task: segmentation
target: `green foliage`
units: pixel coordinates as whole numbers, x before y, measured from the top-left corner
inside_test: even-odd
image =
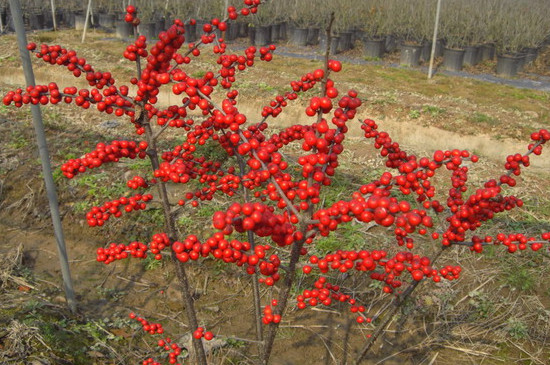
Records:
[[[517,340],[524,340],[528,337],[529,333],[529,329],[527,324],[517,319],[511,318],[508,320],[507,327],[508,335],[514,339]]]
[[[191,74],[192,77],[195,78],[202,78],[206,75],[206,71],[200,70],[198,71],[196,71]]]
[[[147,159],[139,159],[137,158],[129,161],[131,162],[127,164],[127,166],[130,170],[143,171],[147,171],[148,168],[150,168],[150,161]]]
[[[114,197],[119,197],[127,195],[128,189],[125,182],[121,181],[113,181],[107,174],[95,173],[89,173],[72,180],[71,179],[70,184],[76,184],[77,187],[83,188],[87,191],[89,199],[88,203],[91,205],[97,205],[108,199],[110,200]]]
[[[425,113],[430,114],[431,117],[437,117],[445,113],[447,109],[436,106],[430,105],[424,105],[422,108],[422,112]]]
[[[472,307],[472,315],[476,318],[487,318],[495,311],[494,305],[490,298],[484,293],[480,291],[473,291],[468,294],[470,298],[469,303]]]
[[[213,216],[213,215],[218,209],[217,207],[212,205],[206,204],[201,204],[197,211],[196,210],[196,215],[199,217],[205,218],[209,218]]]
[[[366,239],[361,229],[364,226],[360,224],[349,223],[341,225],[341,229],[336,232],[332,232],[329,236],[318,239],[315,244],[315,248],[322,254],[326,254],[338,250],[349,250],[364,247],[366,243]]]
[[[277,91],[276,88],[264,82],[259,82],[256,86],[261,90],[271,93],[275,93],[276,95]]]
[[[409,118],[412,119],[418,119],[421,115],[421,114],[420,110],[414,109],[409,112]]]
[[[532,292],[535,288],[535,277],[526,267],[513,265],[509,265],[509,267],[505,273],[503,277],[504,283],[514,289],[526,292]]]
[[[115,288],[106,288],[102,286],[98,286],[97,285],[96,290],[99,295],[108,299],[115,302],[120,300],[126,293],[125,292]]]
[[[477,112],[476,112],[468,118],[470,122],[482,124],[493,125],[497,123],[496,119],[483,113]]]
[[[22,132],[16,129],[12,129],[10,133],[11,133],[10,140],[7,146],[11,149],[21,149],[27,147],[29,143],[28,139],[24,136]]]
[[[148,255],[146,259],[142,260],[144,268],[146,271],[150,271],[163,267],[163,261],[161,260],[156,260],[154,256],[155,255],[149,254]]]
[[[206,158],[206,160],[210,160],[216,162],[223,162],[227,160],[227,153],[219,143],[214,142],[214,143],[210,142],[203,145],[197,145],[196,147],[195,156],[201,156]]]

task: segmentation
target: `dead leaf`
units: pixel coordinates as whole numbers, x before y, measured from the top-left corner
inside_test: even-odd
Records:
[[[19,285],[18,288],[19,291],[28,292],[32,291],[31,290],[31,288],[25,285]]]

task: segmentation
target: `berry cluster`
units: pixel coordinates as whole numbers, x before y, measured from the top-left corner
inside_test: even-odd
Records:
[[[174,343],[170,337],[163,338],[158,340],[157,346],[161,348],[168,353],[167,355],[169,364],[181,365],[177,361],[178,356],[180,356],[182,352],[182,348],[178,344]],[[136,314],[132,312],[129,315],[130,318],[136,320],[142,325],[142,329],[146,332],[152,335],[159,334],[164,334],[164,329],[160,323],[151,323],[145,319],[136,315]],[[141,363],[144,365],[161,365],[162,363],[156,361],[152,358],[148,358]]]
[[[164,233],[162,233],[153,235],[152,240],[148,246],[140,242],[132,242],[128,245],[112,243],[106,248],[97,248],[97,261],[108,264],[116,260],[121,260],[127,258],[129,255],[136,258],[145,259],[148,251],[152,253],[156,260],[160,260],[162,257],[161,251],[168,247],[170,243],[168,236]]]
[[[137,143],[135,141],[115,140],[110,144],[98,143],[94,151],[87,153],[84,157],[70,160],[61,166],[61,170],[66,177],[70,179],[80,173],[84,173],[88,169],[98,168],[105,163],[117,162],[122,158],[127,158],[134,159],[138,157],[142,159],[146,157],[146,151],[148,147],[148,143],[144,141]]]
[[[139,176],[135,176],[127,182],[127,186],[130,188],[135,190],[139,188],[145,188],[149,187],[149,184],[143,177]]]
[[[135,61],[139,58],[137,57],[146,58],[148,55],[146,37],[142,35],[139,35],[135,42],[127,46],[123,54],[123,57],[131,61]]]
[[[152,323],[143,318],[138,316],[134,313],[133,312],[129,314],[130,319],[134,319],[142,324],[142,329],[150,334],[164,334],[164,330],[161,323]]]
[[[102,206],[97,207],[97,206],[92,207],[86,215],[87,222],[90,227],[101,226],[112,216],[118,218],[122,216],[122,211],[129,212],[143,210],[148,206],[145,204],[154,198],[151,194],[137,194],[130,197],[123,197],[110,201],[105,202]]]
[[[208,341],[212,340],[214,337],[213,333],[209,331],[205,331],[204,327],[199,327],[193,332],[193,336],[195,339],[199,339],[203,338]]]
[[[252,275],[258,270],[263,275],[269,277],[260,279],[261,282],[265,282],[266,285],[272,285],[280,278],[278,271],[280,265],[280,261],[277,255],[266,256],[266,251],[270,250],[272,246],[266,245],[256,245],[253,249],[249,242],[234,240],[228,241],[222,232],[217,232],[202,244],[195,235],[189,235],[185,240],[173,242],[172,249],[176,254],[177,259],[182,262],[195,261],[202,257],[212,256],[227,263],[233,263],[239,266],[247,265],[247,272]]]
[[[275,299],[271,300],[271,305],[267,305],[264,307],[262,321],[265,325],[272,323],[276,324],[280,323],[281,319],[281,315],[279,314],[273,313],[273,308],[277,306],[279,302]]]
[[[305,309],[308,307],[314,307],[320,304],[327,306],[331,306],[334,302],[339,303],[348,303],[350,306],[349,311],[354,314],[359,313],[356,318],[357,323],[372,323],[372,318],[363,316],[363,314],[366,310],[365,306],[361,305],[357,305],[356,299],[346,294],[341,293],[339,285],[334,285],[328,282],[327,281],[326,277],[321,276],[314,284],[314,289],[304,289],[302,293],[296,297],[298,309]]]
[[[140,24],[140,20],[137,16],[137,11],[136,7],[132,5],[128,5],[126,8],[126,13],[124,17],[124,21],[134,26],[138,26]]]

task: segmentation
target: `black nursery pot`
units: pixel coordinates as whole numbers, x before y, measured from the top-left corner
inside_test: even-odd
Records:
[[[293,45],[300,46],[305,46],[307,45],[308,37],[308,29],[306,28],[294,28],[294,29],[292,33],[291,40],[290,40]]]
[[[520,71],[521,64],[522,60],[526,55],[514,54],[503,54],[497,56],[497,67],[496,69],[497,75],[507,77],[513,77],[517,75],[518,71]]]
[[[373,39],[367,38],[363,39],[364,53],[365,57],[377,59],[382,58],[385,52],[385,47],[386,39]]]
[[[401,44],[400,59],[400,64],[404,66],[415,67],[419,65],[420,58],[422,49],[422,45],[409,44],[404,43]]]
[[[443,61],[443,68],[447,70],[454,71],[458,71],[462,70],[464,58],[465,50],[463,49],[455,49],[447,48],[444,50]]]

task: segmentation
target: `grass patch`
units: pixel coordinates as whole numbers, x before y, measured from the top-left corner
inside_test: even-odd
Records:
[[[508,267],[502,278],[504,284],[516,290],[524,292],[533,292],[536,286],[535,276],[533,274],[529,269],[523,266],[512,265],[508,265]]]
[[[478,124],[494,125],[497,124],[497,120],[494,118],[490,116],[483,113],[477,112],[475,112],[475,113],[469,116],[468,119],[470,122]]]
[[[437,117],[445,113],[446,111],[446,109],[433,105],[424,105],[422,108],[422,112],[428,114],[432,117]]]

